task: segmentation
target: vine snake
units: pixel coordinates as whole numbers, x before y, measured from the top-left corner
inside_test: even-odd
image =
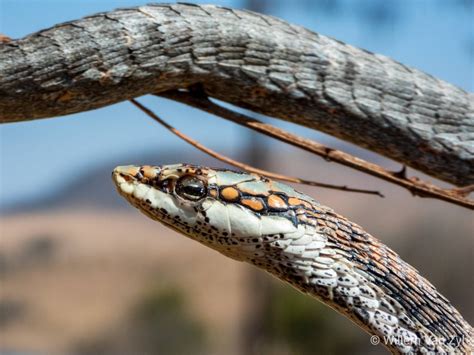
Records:
[[[356,224],[291,187],[258,175],[184,164],[162,166],[122,166],[114,169],[112,176],[119,193],[147,216],[184,235],[233,259],[246,262],[262,269],[340,312],[372,335],[380,338],[385,346],[395,353],[470,353],[472,349],[472,328],[452,305],[416,270],[380,241],[373,237]]]

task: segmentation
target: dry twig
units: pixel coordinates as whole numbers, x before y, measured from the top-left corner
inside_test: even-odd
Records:
[[[188,91],[175,90],[160,93],[156,95],[192,106],[272,137],[320,156],[329,161],[333,161],[403,187],[411,192],[414,196],[433,198],[446,201],[470,209],[474,209],[474,202],[466,197],[474,189],[472,185],[463,188],[445,189],[439,187],[431,183],[423,181],[416,177],[407,177],[405,166],[398,172],[392,172],[387,170],[376,164],[368,162],[344,152],[330,148],[312,140],[298,136],[276,127],[258,120],[225,108],[212,102],[205,93],[199,86],[194,86]]]
[[[134,99],[130,99],[131,103],[137,107],[177,136],[205,153],[223,162],[249,172],[265,176],[270,178],[289,182],[293,183],[297,183],[325,188],[334,189],[350,192],[354,192],[377,195],[383,198],[383,196],[379,191],[352,188],[345,186],[335,185],[306,180],[295,177],[291,177],[284,175],[274,173],[264,170],[252,167],[252,166],[239,162],[220,154],[204,146],[195,140],[187,136],[163,120],[153,112]]]

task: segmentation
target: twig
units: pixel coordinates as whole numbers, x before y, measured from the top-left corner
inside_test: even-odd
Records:
[[[2,34],[1,32],[0,34],[0,43],[9,43],[13,40],[11,38],[7,36]]]
[[[451,189],[450,191],[455,194],[465,198],[466,197],[471,193],[473,193],[474,191],[474,183],[473,185],[469,185],[464,187],[456,188]]]
[[[428,182],[423,181],[415,177],[407,178],[405,166],[400,172],[392,172],[385,169],[380,166],[335,149],[330,148],[312,140],[298,136],[276,127],[262,122],[258,120],[225,108],[216,104],[210,100],[202,88],[198,87],[191,87],[189,91],[180,91],[176,90],[163,92],[156,95],[174,100],[194,107],[229,120],[243,126],[272,137],[320,156],[329,161],[333,161],[403,187],[411,192],[415,196],[432,198],[446,201],[470,209],[474,209],[474,201],[467,198],[467,194],[460,193],[462,189],[444,189]]]
[[[239,162],[220,154],[204,146],[198,142],[187,136],[163,120],[149,109],[134,99],[131,99],[130,102],[177,136],[198,149],[211,156],[230,165],[237,167],[243,170],[265,176],[274,179],[295,183],[303,184],[325,188],[334,189],[345,191],[377,195],[381,197],[385,197],[378,191],[352,188],[346,186],[342,186],[316,182],[274,173],[264,170],[252,167],[252,166]]]

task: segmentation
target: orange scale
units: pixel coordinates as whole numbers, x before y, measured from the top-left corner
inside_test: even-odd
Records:
[[[322,215],[318,213],[316,213],[312,211],[307,211],[307,213],[313,217],[318,218],[316,219],[321,219],[322,217]]]
[[[156,171],[156,169],[151,166],[147,165],[146,166],[142,166],[141,170],[143,174],[146,178],[152,179],[156,177],[157,176]]]
[[[264,208],[263,202],[257,199],[251,198],[250,199],[246,198],[241,200],[241,204],[246,206],[255,211],[262,211]]]
[[[279,196],[277,195],[270,195],[267,200],[268,206],[274,209],[287,209],[288,207],[284,200]]]
[[[126,172],[126,174],[130,175],[131,176],[136,176],[139,172],[139,167],[129,167]]]
[[[222,198],[227,201],[234,201],[238,199],[240,195],[239,191],[236,189],[232,187],[227,187],[223,189],[222,189],[220,193]]]
[[[297,206],[302,205],[307,208],[310,209],[312,208],[311,204],[310,204],[307,202],[298,198],[292,197],[291,196],[288,200],[289,205],[293,206]]]

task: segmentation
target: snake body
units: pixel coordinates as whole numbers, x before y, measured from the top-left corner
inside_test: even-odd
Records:
[[[62,115],[94,109],[142,95],[201,84],[208,96],[261,113],[317,129],[377,152],[436,177],[460,186],[474,184],[474,95],[443,81],[386,57],[360,49],[273,17],[256,13],[211,5],[177,4],[155,4],[97,14],[55,26],[7,43],[0,43],[0,123]]]
[[[346,316],[371,334],[380,337],[385,345],[395,353],[468,353],[472,351],[472,328],[443,296],[411,266],[385,245],[358,226],[332,210],[288,186],[257,175],[183,164],[163,166],[118,166],[113,173],[113,179],[120,194],[143,213],[184,235],[231,258],[252,264],[289,283],[297,289],[318,299]]]

